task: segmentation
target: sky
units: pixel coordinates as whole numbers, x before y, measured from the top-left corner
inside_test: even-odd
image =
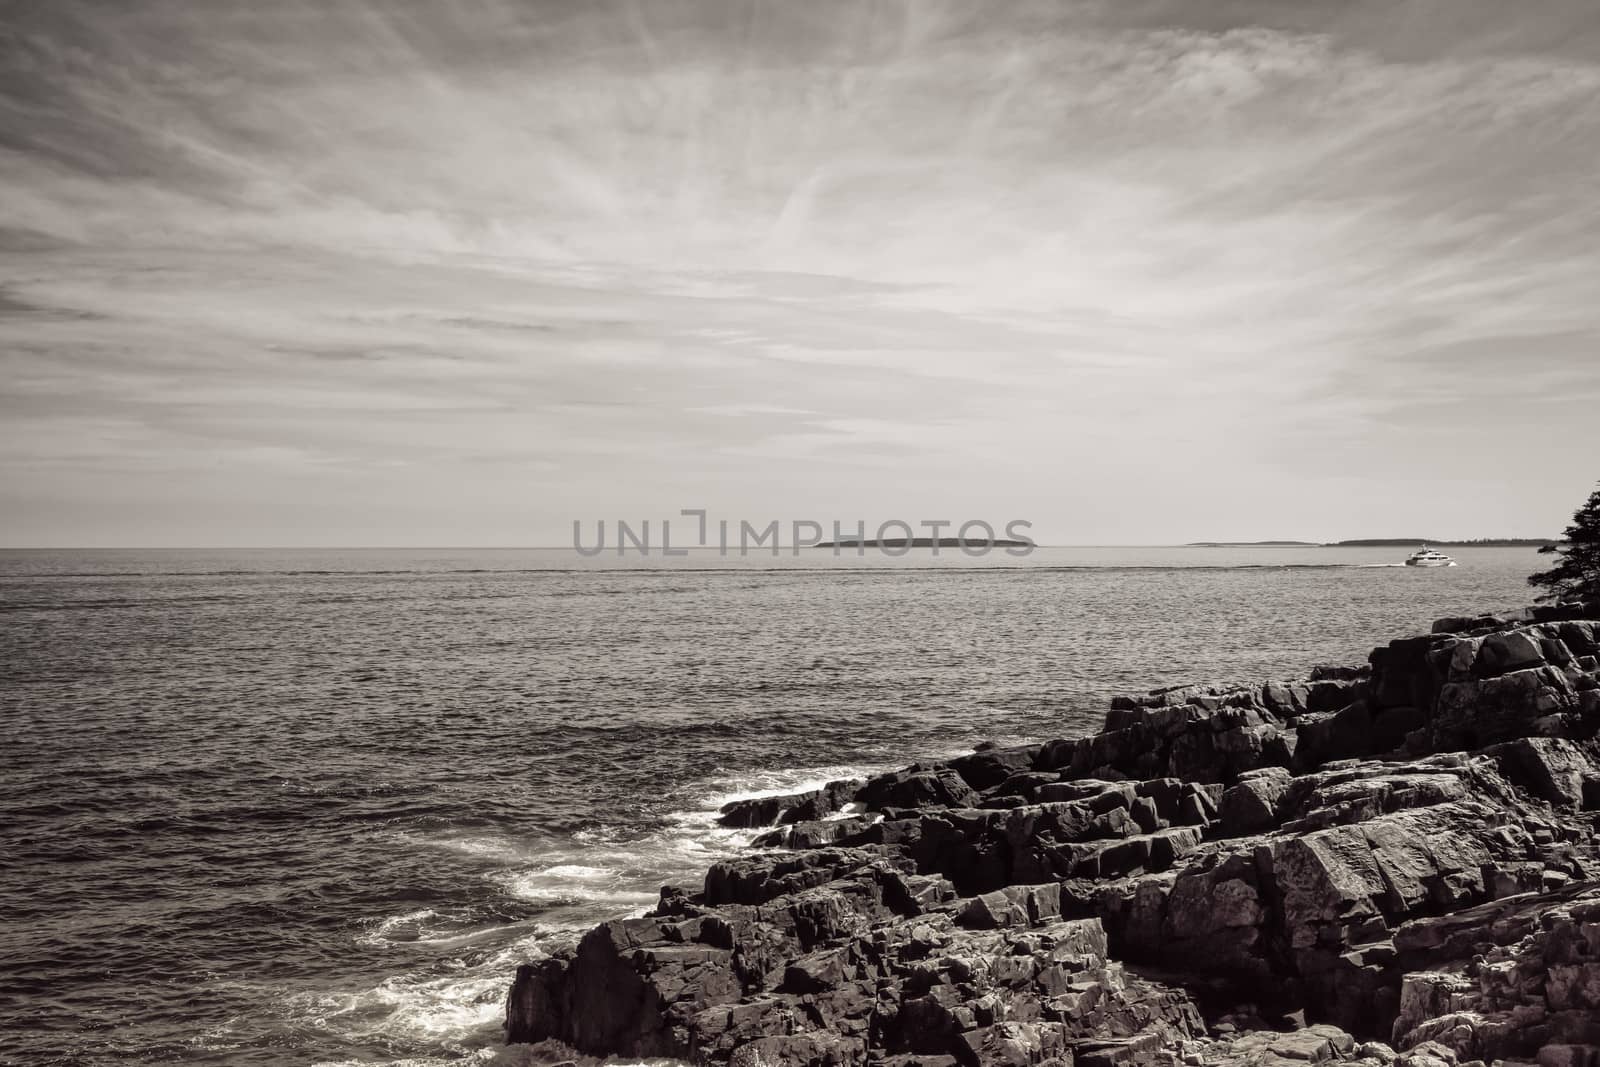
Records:
[[[1556,535],[1600,477],[1600,12],[1592,0],[1261,0],[906,0],[551,0],[0,0],[0,544],[14,546],[569,545],[574,521],[661,519],[691,507],[736,520],[1027,520],[1041,544],[1102,544],[1281,538]]]

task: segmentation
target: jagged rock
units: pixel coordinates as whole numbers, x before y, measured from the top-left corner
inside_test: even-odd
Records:
[[[735,802],[720,816],[728,826],[772,826],[755,850],[712,865],[698,894],[667,887],[651,916],[602,924],[573,946],[520,968],[507,1003],[508,1041],[560,1041],[585,1054],[683,1058],[699,1064],[936,1067],[1355,1063],[1423,1067],[1504,1060],[1555,1067],[1595,1063],[1600,1039],[1600,631],[1593,617],[1568,609],[1439,621],[1433,633],[1376,648],[1366,668],[1319,668],[1307,682],[1173,687],[1115,700],[1097,735],[998,749],[804,793]],[[1208,1037],[1199,1008],[1210,1005],[1214,1033]]]
[[[1060,884],[1053,882],[1035,886],[1011,886],[972,898],[960,914],[959,921],[964,925],[977,928],[994,928],[1008,926],[1023,926],[1051,920],[1060,916]]]
[[[1582,701],[1563,671],[1547,666],[1520,670],[1487,679],[1446,683],[1440,690],[1431,729],[1435,748],[1475,748],[1542,732],[1547,727],[1560,728],[1549,720],[1554,716],[1579,710]]]
[[[1323,716],[1302,718],[1297,727],[1297,742],[1294,755],[1295,767],[1300,770],[1310,770],[1332,761],[1369,756],[1377,751],[1373,711],[1365,701],[1358,701],[1339,711]],[[1398,709],[1388,709],[1391,714]]]
[[[1409,969],[1394,1030],[1396,1046],[1408,1050],[1425,1043],[1444,1047],[1463,1059],[1532,1059],[1540,1046],[1551,1042],[1600,1045],[1600,884],[1600,880],[1573,884],[1548,894],[1525,894],[1492,902],[1451,915],[1414,920],[1395,931],[1400,963]]]
[[[1506,777],[1559,808],[1576,811],[1584,807],[1586,794],[1593,795],[1594,787],[1590,784],[1600,778],[1600,773],[1579,748],[1565,739],[1543,738],[1526,738],[1487,749],[1486,753],[1496,759]]]
[[[949,765],[974,790],[983,791],[1001,783],[1019,773],[1029,771],[1034,765],[1041,747],[1037,744],[1007,748],[994,747],[981,749],[973,754],[950,761]]]
[[[1229,836],[1239,836],[1272,828],[1278,824],[1280,808],[1292,777],[1284,768],[1266,768],[1241,775],[1238,783],[1224,792],[1219,805],[1219,813],[1223,833]]]
[[[717,821],[722,826],[736,828],[752,828],[777,824],[819,820],[844,808],[855,799],[863,784],[860,780],[841,780],[830,782],[818,789],[788,794],[755,797],[732,801],[722,807]]]
[[[748,798],[732,801],[722,807],[717,821],[722,826],[736,828],[751,828],[775,824],[785,811],[819,795],[820,791],[815,790],[798,793]]]
[[[1329,1063],[1346,1059],[1357,1047],[1353,1036],[1338,1028],[1324,1024],[1316,1024],[1294,1032],[1285,1033],[1253,1031],[1241,1034],[1212,1049],[1202,1062],[1235,1064],[1241,1067],[1304,1067],[1309,1064]]]
[[[778,897],[829,883],[847,873],[864,867],[876,857],[860,850],[830,848],[782,855],[755,855],[716,863],[707,871],[703,901],[708,905],[729,904],[760,904]]]
[[[814,1064],[836,1067],[861,1061],[865,1052],[865,1042],[859,1038],[847,1038],[833,1031],[821,1030],[790,1035],[761,1037],[739,1046],[728,1056],[729,1067],[796,1067]]]
[[[1397,1057],[1394,1067],[1457,1067],[1459,1061],[1452,1049],[1434,1042],[1423,1042]]]
[[[871,809],[944,807],[961,808],[976,806],[979,800],[977,792],[952,767],[944,766],[930,769],[917,769],[880,776],[869,781],[859,794],[859,799]]]
[[[799,822],[789,826],[783,826],[758,836],[752,844],[762,847],[785,847],[797,849],[816,849],[857,837],[873,825],[875,820],[868,816],[854,816],[842,818]]]

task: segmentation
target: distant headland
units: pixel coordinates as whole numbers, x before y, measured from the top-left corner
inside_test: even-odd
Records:
[[[1461,540],[1426,538],[1379,538],[1375,539],[1352,539],[1325,543],[1283,540],[1236,542],[1188,542],[1184,547],[1407,547],[1424,545],[1450,547],[1542,547],[1558,543],[1552,538],[1485,538]]]

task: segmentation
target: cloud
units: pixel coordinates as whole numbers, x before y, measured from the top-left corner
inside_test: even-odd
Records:
[[[14,542],[100,539],[125,504],[95,505],[113,475],[174,518],[140,520],[137,537],[274,540],[241,497],[330,514],[319,541],[378,541],[430,497],[458,506],[444,530],[455,543],[556,540],[580,509],[674,509],[695,492],[730,511],[831,513],[836,501],[945,514],[984,500],[1031,512],[1045,541],[1370,534],[1370,523],[1505,529],[1492,503],[1508,478],[1536,479],[1528,532],[1553,524],[1592,477],[1595,313],[1600,205],[1589,193],[1600,87],[1600,35],[1582,6],[1556,3],[1511,19],[1496,5],[1237,3],[565,3],[66,3],[20,5],[0,36],[0,366],[0,493]],[[1471,456],[1475,492],[1432,500],[1394,472],[1420,444]],[[1481,443],[1485,425],[1558,436],[1574,444],[1533,471]],[[1271,532],[1243,526],[1230,501],[1245,489],[1280,494]],[[198,465],[238,473],[209,505],[173,479]],[[1370,511],[1326,506],[1352,469],[1364,472]]]

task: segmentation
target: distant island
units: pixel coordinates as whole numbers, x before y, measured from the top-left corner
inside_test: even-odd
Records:
[[[826,541],[817,543],[814,548],[966,548],[982,547],[986,548],[1035,547],[1034,542],[1002,538],[998,539],[943,537],[938,538],[915,537],[879,539]]]
[[[1540,538],[1485,538],[1461,540],[1414,538],[1396,538],[1392,539],[1363,539],[1345,540],[1331,543],[1329,547],[1405,547],[1421,545],[1456,547],[1540,547],[1557,543],[1554,539]]]
[[[1281,540],[1266,540],[1268,541],[1190,542],[1183,547],[1319,547],[1323,547],[1322,543],[1303,541]]]
[[[1558,543],[1555,539],[1541,538],[1485,538],[1461,540],[1422,538],[1383,538],[1379,539],[1353,539],[1324,543],[1280,540],[1243,542],[1189,542],[1183,547],[1205,547],[1210,548],[1233,547],[1410,547],[1424,545],[1450,547],[1542,547]]]

